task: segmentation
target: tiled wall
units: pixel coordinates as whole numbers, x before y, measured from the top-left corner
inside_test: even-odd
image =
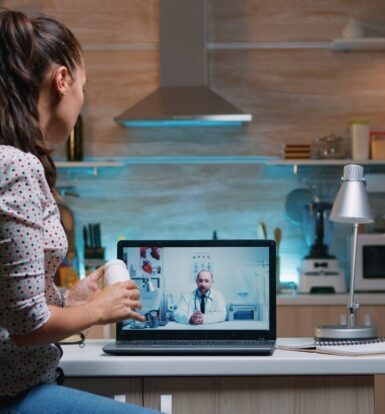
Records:
[[[292,171],[289,167],[268,167],[260,165],[237,164],[215,165],[196,164],[190,165],[170,164],[172,165],[131,165],[110,170],[101,169],[98,176],[75,174],[75,178],[64,180],[73,184],[79,197],[66,196],[63,201],[72,208],[75,214],[78,251],[82,255],[82,226],[87,223],[100,222],[102,226],[102,242],[107,248],[106,259],[114,258],[116,254],[116,241],[122,237],[129,239],[211,239],[215,229],[219,238],[257,238],[257,223],[261,221],[266,222],[269,238],[274,238],[274,230],[277,226],[282,229],[283,238],[280,249],[282,280],[297,280],[297,268],[308,249],[304,239],[302,226],[293,224],[288,218],[285,211],[286,196],[293,189],[307,186]],[[345,236],[348,230],[341,225],[334,237],[331,252],[337,254],[343,267],[345,251]],[[334,183],[336,187],[340,173],[336,171]]]

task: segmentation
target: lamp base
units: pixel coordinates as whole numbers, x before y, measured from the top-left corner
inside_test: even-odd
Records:
[[[357,326],[353,328],[350,328],[346,325],[323,325],[325,326],[320,326],[315,329],[315,336],[317,339],[338,340],[357,340],[362,339],[377,338],[377,331],[376,327],[372,326]]]

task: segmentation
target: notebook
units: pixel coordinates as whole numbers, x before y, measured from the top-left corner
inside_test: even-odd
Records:
[[[385,354],[385,338],[381,337],[376,338],[349,340],[319,340],[312,338],[281,338],[277,343],[276,348],[285,350],[307,352],[312,352],[335,355],[346,356],[364,356]]]
[[[103,346],[104,353],[121,355],[271,355],[274,350],[276,338],[276,243],[271,240],[192,240],[188,241],[148,240],[146,241],[119,241],[117,248],[117,257],[126,263],[132,280],[136,282],[141,292],[141,300],[143,307],[139,312],[146,316],[146,322],[127,320],[116,324],[116,341]]]

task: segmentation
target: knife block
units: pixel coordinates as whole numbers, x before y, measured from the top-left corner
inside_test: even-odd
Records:
[[[97,259],[104,260],[105,256],[105,247],[97,247],[89,248],[89,247],[84,249],[84,259]]]

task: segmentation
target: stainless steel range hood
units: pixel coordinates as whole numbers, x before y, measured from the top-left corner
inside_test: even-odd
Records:
[[[207,68],[206,33],[206,0],[159,0],[160,14],[160,87],[126,111],[114,118],[116,122],[127,127],[218,125],[238,125],[252,120],[252,116],[241,111],[207,86]]]

